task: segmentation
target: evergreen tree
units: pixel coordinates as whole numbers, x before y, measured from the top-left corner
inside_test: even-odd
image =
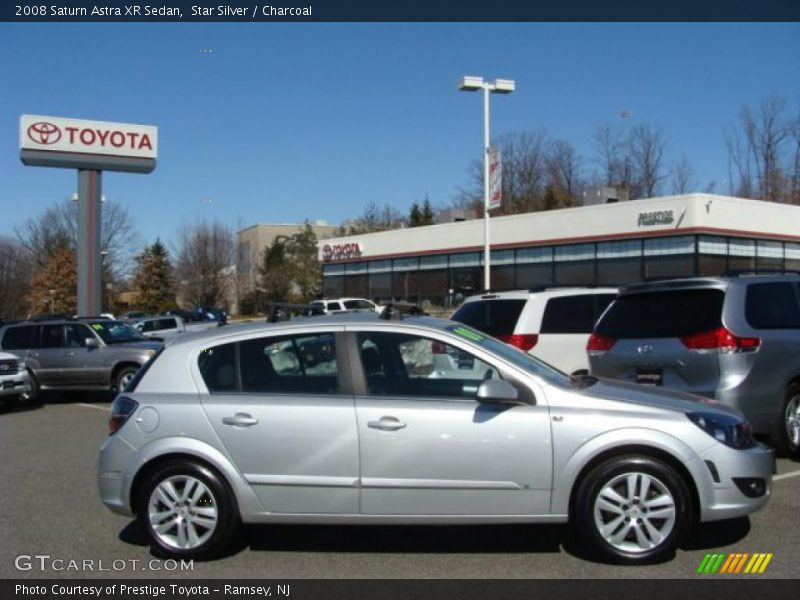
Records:
[[[146,247],[144,251],[136,257],[136,271],[134,276],[133,287],[138,297],[138,304],[143,310],[152,314],[158,314],[175,305],[175,296],[172,285],[172,267],[166,247],[158,239],[151,245]]]
[[[423,225],[423,215],[418,202],[414,201],[411,207],[408,219],[408,223],[409,227],[417,227]]]
[[[421,225],[429,225],[434,224],[434,214],[429,200],[426,194],[426,196],[422,206],[421,215]]]
[[[317,237],[310,224],[306,220],[302,232],[293,236],[288,243],[288,257],[292,267],[294,291],[297,295],[297,301],[304,303],[309,302],[318,295],[321,276],[321,268],[318,258]]]

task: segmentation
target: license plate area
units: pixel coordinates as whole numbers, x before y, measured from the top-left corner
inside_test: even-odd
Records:
[[[643,385],[660,386],[663,384],[663,369],[659,368],[636,368],[635,382]]]

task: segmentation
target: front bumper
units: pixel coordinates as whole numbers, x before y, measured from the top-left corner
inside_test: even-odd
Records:
[[[718,443],[699,455],[697,467],[701,467],[705,474],[702,484],[697,486],[701,502],[700,521],[711,521],[742,517],[758,510],[767,504],[771,496],[773,471],[775,462],[773,449],[759,443],[753,448],[740,451]],[[753,482],[764,485],[754,485],[743,491],[742,481]],[[757,490],[757,495],[753,495],[752,489]]]
[[[7,396],[18,396],[18,395],[29,392],[29,379],[26,370],[13,375],[5,375],[0,378],[0,397]]]

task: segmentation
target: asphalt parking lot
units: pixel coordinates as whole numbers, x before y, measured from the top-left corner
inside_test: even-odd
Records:
[[[2,410],[0,419],[0,578],[84,577],[303,578],[697,578],[696,569],[708,552],[774,553],[765,574],[747,577],[797,578],[796,556],[800,543],[797,515],[800,501],[800,463],[780,458],[771,503],[750,518],[702,525],[672,560],[658,565],[627,567],[599,564],[584,556],[563,526],[477,526],[429,527],[261,526],[248,528],[237,552],[220,560],[195,564],[183,572],[178,565],[154,561],[140,529],[131,519],[112,514],[99,502],[95,480],[97,450],[107,432],[109,397],[79,395],[45,398],[45,404],[31,409]]]

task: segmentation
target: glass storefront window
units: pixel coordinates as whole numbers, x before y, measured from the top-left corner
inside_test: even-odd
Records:
[[[592,243],[587,243],[583,244],[578,244],[559,246],[555,246],[555,255],[554,260],[557,262],[566,261],[593,260],[595,257],[595,245]]]
[[[677,236],[670,237],[647,239],[644,240],[643,252],[645,256],[657,256],[681,254],[689,254],[695,252],[695,241],[693,236]]]
[[[416,271],[419,267],[419,260],[416,256],[411,258],[405,258],[395,259],[392,261],[393,267],[393,271],[408,271],[412,270]]]
[[[447,255],[437,255],[433,256],[428,256],[420,257],[419,267],[421,270],[436,269],[446,269],[448,265],[448,259]]]
[[[380,260],[378,261],[372,261],[367,264],[369,265],[368,269],[370,273],[380,273],[391,272],[392,268],[392,260]]]
[[[553,247],[538,247],[536,248],[524,248],[516,250],[516,260],[517,264],[526,263],[544,263],[551,262],[553,259]]]

